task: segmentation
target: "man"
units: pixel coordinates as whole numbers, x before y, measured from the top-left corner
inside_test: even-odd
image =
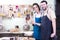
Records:
[[[50,38],[51,36],[51,38],[55,37],[56,33],[56,16],[54,11],[50,8],[48,8],[47,3],[47,1],[41,1],[41,5],[40,5],[43,11],[42,14],[41,25],[42,25],[41,30],[41,34],[42,40],[49,40]]]

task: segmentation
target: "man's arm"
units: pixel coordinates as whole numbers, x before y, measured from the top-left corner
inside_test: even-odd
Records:
[[[52,19],[52,23],[53,33],[52,32],[51,37],[54,37],[56,34],[56,19],[54,19],[56,18]]]
[[[50,14],[52,23],[53,33],[52,32],[51,37],[54,37],[56,34],[56,16],[54,11],[52,10],[50,10]]]

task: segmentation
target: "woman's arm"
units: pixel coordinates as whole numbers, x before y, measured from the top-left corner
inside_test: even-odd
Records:
[[[32,25],[33,24],[40,26],[42,25],[39,23],[35,23],[37,22],[32,21]]]
[[[36,23],[35,20],[35,15],[34,13],[33,18],[31,18],[32,22],[30,23],[40,26],[41,24],[40,23]]]
[[[35,23],[36,25],[41,26],[41,23]]]

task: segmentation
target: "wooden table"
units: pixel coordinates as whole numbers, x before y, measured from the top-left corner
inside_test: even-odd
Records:
[[[20,32],[0,32],[0,37],[14,37],[18,35],[20,36],[18,37],[23,37],[27,35],[28,36],[32,36],[33,32],[34,31],[22,31]]]

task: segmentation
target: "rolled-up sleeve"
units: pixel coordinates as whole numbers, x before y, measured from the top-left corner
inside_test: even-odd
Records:
[[[56,16],[55,11],[51,10],[50,9],[50,13],[51,19],[56,19]]]

